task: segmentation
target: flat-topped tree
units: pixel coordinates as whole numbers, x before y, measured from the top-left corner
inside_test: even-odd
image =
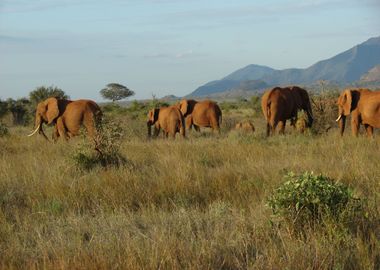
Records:
[[[110,83],[106,85],[106,87],[101,90],[100,91],[101,96],[105,99],[112,100],[112,102],[118,101],[129,97],[135,95],[134,91],[133,91],[129,89],[125,86],[117,83]]]

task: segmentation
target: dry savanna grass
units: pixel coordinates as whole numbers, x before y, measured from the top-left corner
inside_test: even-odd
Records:
[[[127,161],[123,166],[105,168],[98,166],[88,170],[79,169],[73,159],[83,139],[77,138],[69,142],[47,143],[41,137],[25,138],[28,128],[10,128],[10,135],[0,139],[0,268],[99,269],[380,269],[380,253],[379,196],[380,192],[379,135],[372,140],[363,137],[353,138],[348,131],[344,138],[339,138],[337,130],[332,129],[326,134],[316,135],[312,133],[298,134],[287,127],[287,135],[264,138],[265,124],[258,114],[253,120],[256,130],[255,134],[230,133],[225,126],[221,135],[206,132],[201,134],[189,133],[187,140],[147,140],[144,121],[120,115],[126,136],[122,140],[120,151]],[[366,206],[365,218],[359,219],[354,227],[327,220],[323,226],[305,228],[301,235],[294,232],[290,224],[278,222],[267,205],[267,199],[284,180],[283,176],[290,171],[297,173],[308,171],[321,173],[350,186],[357,197],[362,198]],[[224,125],[230,125],[237,119],[246,119],[247,111],[234,111],[224,115]]]

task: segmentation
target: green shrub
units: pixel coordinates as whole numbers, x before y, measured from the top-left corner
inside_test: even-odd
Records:
[[[238,109],[238,104],[237,106],[236,102],[228,101],[224,101],[220,103],[220,107],[223,112],[229,112],[230,110],[234,110]]]
[[[107,104],[102,106],[103,113],[104,112],[110,114],[117,114],[115,115],[121,114],[125,114],[127,112],[127,108],[122,106],[117,103],[109,103]]]
[[[325,216],[337,220],[341,218],[343,213],[347,217],[347,210],[354,209],[350,207],[359,204],[360,200],[354,197],[353,192],[348,186],[334,181],[328,177],[323,175],[315,175],[306,171],[303,175],[296,175],[293,173],[288,173],[285,177],[287,181],[280,186],[268,200],[268,204],[271,208],[274,214],[281,217],[290,222],[296,225],[301,225],[319,223]]]
[[[328,132],[332,128],[337,127],[337,123],[335,121],[338,115],[338,108],[336,104],[337,98],[338,100],[339,93],[332,91],[324,91],[324,92],[311,96],[311,100],[313,113],[313,117],[314,119],[312,127],[312,132],[316,134],[324,134]]]
[[[75,153],[72,157],[76,166],[81,169],[89,170],[97,166],[106,167],[118,167],[126,163],[126,159],[120,152],[120,147],[123,136],[123,130],[119,123],[120,122],[110,120],[105,118],[102,123],[97,126],[98,133],[95,139],[95,143],[91,143],[85,136],[82,136],[82,142],[78,146]]]
[[[0,137],[2,137],[8,135],[9,133],[8,129],[6,125],[0,122]]]

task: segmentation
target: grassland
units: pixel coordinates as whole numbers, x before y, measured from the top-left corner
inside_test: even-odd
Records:
[[[349,131],[342,139],[334,129],[323,135],[301,135],[288,131],[288,135],[265,138],[263,121],[260,115],[249,110],[232,109],[225,112],[223,133],[217,137],[206,132],[201,135],[192,133],[187,140],[146,140],[145,123],[140,119],[132,119],[129,115],[119,116],[125,131],[120,151],[128,160],[125,166],[105,169],[97,167],[89,171],[80,170],[72,160],[82,141],[80,137],[69,142],[47,143],[41,137],[25,138],[28,128],[10,128],[10,136],[0,138],[0,268],[103,269],[380,269],[380,165],[380,137],[370,140],[363,137],[352,138]],[[266,203],[269,195],[284,181],[283,176],[290,171],[301,173],[308,170],[324,174],[353,188],[356,195],[366,201],[366,217],[353,226],[348,227],[338,222],[328,222],[323,226],[306,228],[301,236],[293,231],[290,224],[277,223]],[[253,117],[257,133],[246,135],[227,131],[235,119]]]

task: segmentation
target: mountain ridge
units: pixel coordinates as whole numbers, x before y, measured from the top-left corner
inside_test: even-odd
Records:
[[[207,96],[213,94],[239,89],[239,86],[245,81],[259,80],[264,82],[266,87],[278,85],[301,84],[311,84],[321,80],[329,81],[341,85],[349,84],[359,80],[375,66],[380,64],[380,36],[378,37],[373,37],[364,42],[357,45],[332,57],[317,62],[306,68],[291,68],[279,70],[263,65],[251,64],[237,70],[218,80],[211,81],[199,87],[187,96],[193,97],[198,96]],[[263,88],[257,88],[250,91],[258,91],[263,90]]]

